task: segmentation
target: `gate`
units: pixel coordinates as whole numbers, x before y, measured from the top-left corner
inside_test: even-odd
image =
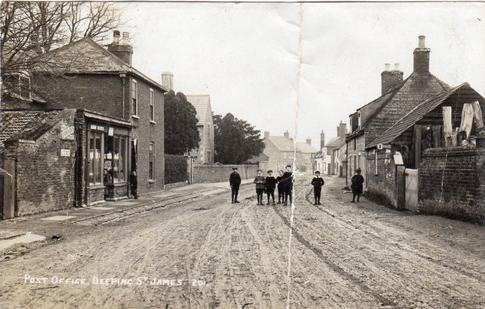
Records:
[[[417,211],[418,207],[418,169],[405,169],[405,208],[410,210]]]

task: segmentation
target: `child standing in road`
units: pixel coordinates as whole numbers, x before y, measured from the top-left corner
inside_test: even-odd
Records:
[[[256,189],[258,204],[256,205],[263,205],[263,195],[265,188],[265,178],[262,173],[262,170],[258,170],[257,172],[257,176],[255,177],[254,182],[256,185]]]
[[[279,171],[279,176],[276,177],[278,193],[278,203],[276,204],[281,204],[284,200],[284,192],[283,183],[282,183],[284,171],[282,170]]]
[[[356,174],[352,177],[351,182],[351,187],[353,195],[352,203],[358,202],[360,201],[360,197],[363,192],[363,188],[364,178],[361,174],[361,170],[359,167],[355,172]],[[357,201],[355,201],[355,200],[357,196]]]
[[[323,178],[320,177],[320,171],[315,171],[315,176],[312,181],[311,184],[313,185],[314,195],[314,205],[321,205],[320,201],[321,193],[322,186],[324,185],[324,181]]]
[[[266,187],[267,201],[267,205],[270,205],[270,197],[272,197],[272,204],[275,205],[275,201],[274,192],[276,185],[276,178],[271,174],[273,173],[271,169],[267,171],[268,175],[265,181]]]

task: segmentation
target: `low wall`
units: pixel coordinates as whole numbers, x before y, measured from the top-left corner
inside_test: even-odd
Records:
[[[232,167],[237,167],[240,175],[242,179],[255,178],[259,165],[219,165],[213,164],[211,165],[194,165],[193,170],[193,183],[205,183],[220,182],[229,181],[229,177],[232,172]]]
[[[446,149],[442,148],[426,150],[423,156],[419,170],[419,193],[418,197],[419,203],[418,210],[422,213],[434,214],[476,222],[485,224],[485,149],[481,148],[477,149],[469,149],[458,147]]]
[[[369,199],[393,208],[397,208],[396,185],[396,167],[394,163],[392,155],[384,150],[377,151],[377,172],[376,169],[376,159],[375,152],[371,152],[367,153],[366,168],[367,173],[364,176],[366,182],[367,190],[365,194]]]

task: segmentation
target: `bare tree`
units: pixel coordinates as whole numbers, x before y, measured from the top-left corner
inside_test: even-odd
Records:
[[[35,63],[38,56],[64,44],[72,42],[85,37],[91,38],[97,41],[103,41],[112,30],[120,25],[120,12],[113,3],[103,2],[35,2],[5,1],[1,4],[1,36],[0,47],[2,71],[2,75],[31,68]]]

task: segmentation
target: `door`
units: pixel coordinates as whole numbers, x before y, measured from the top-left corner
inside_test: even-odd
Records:
[[[409,210],[417,211],[418,207],[418,169],[406,169],[405,172],[405,208]]]

